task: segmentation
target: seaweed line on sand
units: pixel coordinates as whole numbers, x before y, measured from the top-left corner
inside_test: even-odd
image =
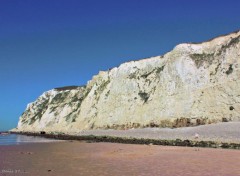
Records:
[[[235,149],[240,149],[240,143],[231,143],[223,142],[209,141],[185,140],[177,139],[173,140],[161,139],[154,139],[138,138],[134,138],[107,136],[84,135],[78,135],[78,136],[63,134],[52,134],[44,133],[46,134],[27,132],[10,132],[13,134],[18,134],[32,136],[37,136],[54,139],[63,140],[74,140],[90,142],[108,142],[113,143],[134,144],[138,144],[153,145],[174,146],[198,147],[216,148]]]

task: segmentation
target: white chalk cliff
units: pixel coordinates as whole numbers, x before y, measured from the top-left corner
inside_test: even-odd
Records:
[[[221,36],[206,42],[195,44],[187,43],[178,45],[171,51],[164,55],[141,60],[124,63],[120,66],[107,71],[102,71],[88,82],[86,86],[82,87],[66,87],[53,89],[42,94],[35,102],[28,104],[27,108],[20,118],[17,128],[14,130],[25,131],[72,132],[88,129],[122,129],[148,127],[177,127],[201,125],[215,122],[240,121],[240,31],[223,36]]]

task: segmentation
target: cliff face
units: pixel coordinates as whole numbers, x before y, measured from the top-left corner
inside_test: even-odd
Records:
[[[174,127],[191,126],[222,121],[240,121],[240,31],[199,44],[182,44],[178,45],[170,52],[164,55],[138,61],[132,61],[121,65],[108,71],[101,72],[97,75],[84,87],[69,87],[53,89],[44,93],[34,102],[29,104],[26,110],[20,118],[17,129],[21,131],[38,131],[42,130],[49,131],[73,132],[85,129],[108,128],[130,128],[145,127],[149,126],[154,127]]]

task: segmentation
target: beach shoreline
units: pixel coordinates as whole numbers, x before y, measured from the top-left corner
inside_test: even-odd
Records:
[[[22,144],[18,145],[0,146],[0,155],[2,159],[0,161],[0,175],[26,175],[43,176],[47,175],[51,176],[80,175],[102,176],[113,175],[117,176],[128,175],[143,175],[150,176],[154,175],[175,176],[208,176],[213,175],[226,176],[224,175],[233,176],[240,175],[240,169],[236,163],[240,163],[240,144],[238,135],[240,122],[228,123],[214,124],[188,128],[168,129],[151,128],[143,129],[115,130],[99,130],[80,131],[76,133],[50,132],[41,131],[37,132],[18,132],[10,131],[11,134],[18,134],[30,136],[37,136],[54,139],[63,140],[59,142]],[[199,136],[193,136],[197,132]],[[221,141],[220,139],[226,139]]]
[[[202,147],[213,148],[239,149],[240,149],[240,135],[239,137],[240,122],[226,122],[228,123],[223,123],[191,127],[172,129],[165,129],[155,128],[141,129],[119,130],[95,130],[81,131],[77,133],[71,133],[65,134],[65,133],[43,132],[27,132],[15,131],[10,133],[16,134],[20,134],[32,136],[39,136],[47,138],[57,139],[64,140],[72,140],[94,142],[108,142],[113,143],[136,144],[151,144],[155,145],[172,146]],[[194,136],[195,132],[198,136]]]

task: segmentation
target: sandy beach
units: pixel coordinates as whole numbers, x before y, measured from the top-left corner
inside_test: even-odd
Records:
[[[169,129],[167,128],[151,128],[139,129],[117,130],[101,130],[81,131],[77,133],[72,133],[68,134],[76,137],[93,135],[102,139],[96,143],[92,140],[84,141],[84,139],[79,141],[72,141],[68,140],[59,142],[27,144],[20,145],[0,146],[0,175],[32,175],[36,176],[55,175],[65,176],[66,175],[98,175],[114,175],[118,176],[127,175],[155,175],[172,176],[176,175],[181,176],[210,176],[214,175],[223,176],[233,176],[240,175],[240,169],[237,163],[240,163],[240,150],[214,148],[187,147],[154,145],[151,143],[141,143],[145,145],[139,145],[130,140],[132,144],[113,143],[118,141],[116,140],[109,144],[107,138],[101,138],[101,136],[110,136],[113,140],[115,136],[124,139],[123,143],[127,141],[125,138],[137,138],[140,142],[146,139],[152,139],[157,141],[162,139],[173,140],[178,139],[196,141],[210,141],[233,142],[239,145],[240,139],[239,132],[240,126],[240,122],[228,122],[194,127]],[[196,132],[199,135],[197,140],[195,136]]]
[[[181,147],[146,145],[123,144],[105,143],[91,143],[75,141],[67,141],[65,142],[45,143],[9,146],[0,146],[0,154],[1,158],[0,163],[0,175],[33,175],[35,176],[56,175],[60,176],[73,175],[114,175],[118,176],[127,175],[158,175],[171,176],[176,175],[181,176],[210,176],[214,175],[223,176],[233,176],[240,175],[240,169],[238,164],[240,161],[240,150],[218,149],[201,148]]]

